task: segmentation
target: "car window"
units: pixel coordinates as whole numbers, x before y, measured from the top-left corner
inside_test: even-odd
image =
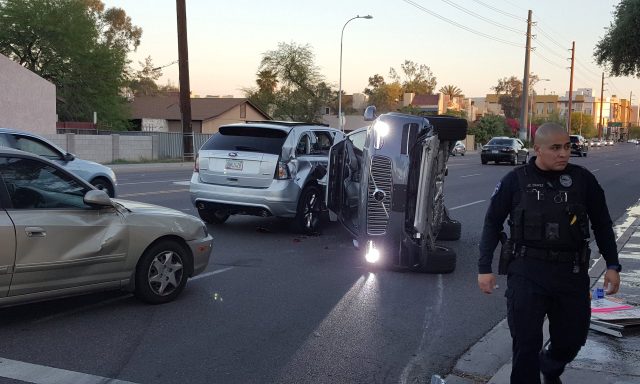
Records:
[[[354,147],[359,149],[361,151],[365,150],[364,149],[365,142],[366,138],[367,130],[362,130],[362,131],[354,133],[348,135],[348,139],[353,143]]]
[[[494,139],[496,138],[492,139],[486,144],[491,145],[514,145],[515,140],[511,139]]]
[[[296,155],[306,155],[310,153],[311,151],[311,140],[308,134],[304,133],[300,138],[296,147]]]
[[[333,138],[330,132],[324,131],[313,131],[316,137],[317,146],[316,150],[321,151],[328,151],[332,145],[333,143]]]
[[[7,188],[14,209],[64,208],[89,208],[83,201],[85,193],[90,189],[71,176],[48,164],[32,159],[2,157],[0,161],[0,174]]]
[[[54,148],[44,142],[34,138],[23,136],[18,135],[14,135],[17,144],[15,148],[38,155],[42,156],[49,159],[60,159],[60,154]]]
[[[279,155],[282,151],[282,147],[287,137],[288,133],[284,130],[259,127],[235,126],[224,126],[219,128],[219,132],[213,135],[201,148],[201,150],[247,151]]]
[[[0,146],[5,147],[12,147],[8,135],[4,134],[0,134]]]

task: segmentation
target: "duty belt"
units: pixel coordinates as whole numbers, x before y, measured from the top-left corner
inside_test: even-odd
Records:
[[[525,257],[538,259],[548,261],[563,262],[576,261],[579,255],[579,251],[558,251],[546,249],[534,248],[529,247],[522,245],[518,245],[520,246],[516,246],[514,253],[515,258]]]

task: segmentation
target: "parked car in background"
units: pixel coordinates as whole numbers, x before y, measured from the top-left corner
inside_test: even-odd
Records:
[[[42,137],[31,133],[10,129],[0,128],[0,147],[7,147],[25,151],[38,155],[53,161],[92,184],[98,189],[105,190],[110,197],[115,197],[117,183],[115,174],[111,168],[92,161],[84,160],[78,158]]]
[[[340,131],[326,126],[295,122],[262,121],[233,124],[220,127],[219,132],[213,135],[199,150],[190,184],[191,200],[203,220],[209,223],[222,224],[232,215],[276,216],[293,218],[296,230],[308,234],[317,232],[322,212],[324,192],[317,181],[325,175],[328,161],[328,151],[334,142],[342,140],[345,135]]]
[[[459,154],[462,156],[464,156],[466,152],[466,148],[465,144],[461,141],[457,141],[451,151],[451,155],[454,156],[458,154]]]
[[[571,154],[575,154],[581,157],[586,157],[589,149],[588,143],[584,137],[580,135],[570,135],[571,150]]]
[[[590,145],[593,147],[597,147],[595,148],[601,147],[603,146],[603,142],[599,139],[597,138],[593,138],[591,141],[592,144]]]
[[[513,165],[520,163],[524,164],[528,161],[529,155],[529,151],[519,139],[506,137],[493,137],[487,144],[483,146],[480,155],[482,164],[486,164],[490,161],[493,161],[497,164],[501,162],[507,162]]]
[[[612,146],[616,143],[615,142],[613,139],[609,139],[608,141],[607,139],[607,145]]]
[[[97,190],[87,182],[51,161],[29,153],[8,148],[0,148],[0,296],[0,306],[17,304],[97,291],[125,289],[133,291],[138,298],[149,303],[164,303],[175,299],[183,289],[188,278],[204,271],[210,258],[212,239],[205,225],[200,219],[175,210],[147,204],[109,198],[105,191]]]

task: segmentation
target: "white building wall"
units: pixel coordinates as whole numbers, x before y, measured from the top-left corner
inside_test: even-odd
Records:
[[[40,134],[54,134],[56,130],[56,90],[54,85],[5,56],[0,55],[0,127],[17,129]]]

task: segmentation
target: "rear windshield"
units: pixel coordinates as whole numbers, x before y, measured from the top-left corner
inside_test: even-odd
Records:
[[[486,144],[491,145],[513,145],[513,140],[511,139],[492,139]]]
[[[570,142],[574,143],[579,142],[579,138],[576,136],[570,136]]]
[[[266,153],[278,155],[281,154],[283,144],[289,134],[285,131],[277,129],[254,127],[239,126],[237,127],[220,127],[219,132],[213,135],[201,148],[201,150],[249,151],[251,152]]]

